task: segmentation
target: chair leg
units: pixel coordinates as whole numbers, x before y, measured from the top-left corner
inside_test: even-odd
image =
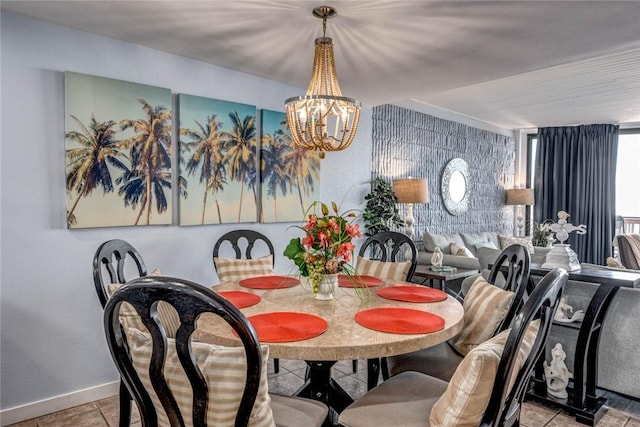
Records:
[[[352,367],[353,373],[357,373],[358,367],[358,360],[356,359],[355,358],[352,362]]]
[[[131,404],[132,400],[128,391],[123,381],[121,379],[119,390],[119,407],[120,411],[119,418],[119,427],[130,427],[132,405]]]
[[[382,357],[381,360],[381,369],[383,381],[384,381],[388,380],[390,376],[389,374],[388,363],[386,357]]]
[[[274,373],[279,373],[280,368],[279,365],[279,360],[278,358],[274,358]]]

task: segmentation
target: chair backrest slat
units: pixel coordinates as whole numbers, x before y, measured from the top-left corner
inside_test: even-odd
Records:
[[[482,420],[481,427],[510,425],[517,421],[526,388],[536,360],[541,356],[561,297],[568,278],[567,272],[561,269],[555,269],[547,274],[537,285],[514,319],[512,327],[505,344],[496,375],[490,399]],[[528,328],[535,319],[540,321],[538,332],[527,358],[517,367],[518,354]],[[515,370],[517,372],[513,386],[509,389],[509,384]]]
[[[529,282],[531,258],[528,249],[522,245],[516,244],[507,247],[499,254],[492,266],[488,279],[489,283],[496,284],[498,274],[502,274],[506,263],[507,270],[504,289],[514,292],[514,297],[513,302],[503,320],[499,326],[497,332],[501,331],[510,326],[516,314],[524,304],[525,296]]]

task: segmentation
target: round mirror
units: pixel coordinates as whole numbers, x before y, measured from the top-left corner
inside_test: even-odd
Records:
[[[463,199],[466,193],[466,180],[464,175],[459,171],[455,171],[450,178],[449,192],[452,201],[456,203],[460,203]]]
[[[441,184],[441,192],[444,202],[445,207],[450,214],[454,215],[458,215],[468,210],[468,201],[469,197],[468,186],[468,165],[463,159],[455,158],[450,161],[444,168]]]

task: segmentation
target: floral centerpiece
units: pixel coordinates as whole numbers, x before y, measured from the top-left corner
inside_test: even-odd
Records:
[[[352,258],[354,247],[351,239],[361,236],[359,226],[353,222],[357,216],[355,212],[351,211],[343,214],[339,214],[339,208],[335,202],[331,203],[331,214],[328,206],[322,202],[314,201],[305,213],[306,223],[300,227],[305,233],[304,238],[292,238],[284,252],[285,256],[294,262],[301,275],[308,278],[313,290],[314,295],[318,294],[323,276],[342,273],[347,274],[353,274],[353,268],[349,263]],[[320,207],[321,217],[317,212]]]

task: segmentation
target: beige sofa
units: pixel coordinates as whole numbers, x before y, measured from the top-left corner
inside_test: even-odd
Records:
[[[466,233],[439,234],[426,232],[423,237],[423,247],[419,250],[418,257],[418,264],[427,265],[431,265],[431,258],[436,247],[440,248],[444,255],[442,264],[445,265],[465,269],[476,269],[480,271],[488,269],[488,265],[492,263],[501,251],[500,235],[506,236],[506,233],[499,231],[494,232]],[[534,251],[531,255],[532,263],[542,264],[545,260],[546,255],[550,248],[546,248],[534,247]],[[472,253],[472,257],[451,254],[451,246],[452,242],[465,247]]]

